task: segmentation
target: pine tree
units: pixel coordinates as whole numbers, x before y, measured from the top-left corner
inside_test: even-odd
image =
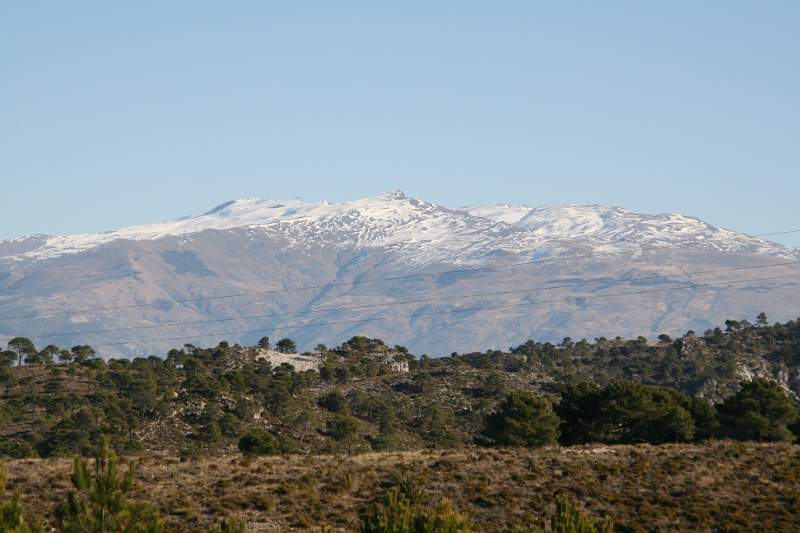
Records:
[[[361,533],[412,533],[416,514],[414,508],[407,498],[397,489],[393,489],[387,493],[381,506],[376,506],[371,513],[362,517],[362,522]]]
[[[265,336],[258,341],[257,346],[262,349],[265,350],[270,350],[271,346],[269,337]]]
[[[519,391],[510,392],[499,405],[497,411],[487,416],[483,436],[500,446],[534,447],[555,444],[558,438],[560,420],[553,410],[551,402],[547,399],[528,391]]]
[[[726,399],[718,408],[724,435],[738,440],[781,441],[793,442],[794,438],[790,428],[800,417],[800,410],[795,403],[777,383],[763,378],[757,378],[751,381],[742,383],[739,391],[734,395]]]
[[[352,454],[353,448],[357,443],[359,436],[359,426],[357,421],[354,417],[348,416],[338,415],[327,421],[327,432],[330,437],[339,444],[339,446],[347,450],[348,455]]]
[[[557,499],[556,506],[556,514],[550,518],[548,529],[537,526],[521,527],[516,529],[513,533],[543,533],[547,532],[556,533],[613,533],[613,522],[607,518],[599,519],[593,518],[582,513],[573,500],[566,496],[561,496]]]
[[[569,498],[565,496],[558,497],[556,505],[556,513],[550,521],[551,529],[552,533],[613,533],[613,524],[610,519],[595,519],[585,515],[580,511],[575,503]]]
[[[297,349],[296,344],[293,340],[288,338],[285,338],[278,341],[276,345],[277,351],[287,354],[296,353]]]
[[[467,517],[453,509],[452,502],[448,499],[442,499],[438,505],[432,508],[427,508],[421,505],[413,504],[399,488],[393,488],[386,495],[382,504],[373,508],[371,512],[362,517],[361,533],[470,533],[474,531]]]
[[[40,362],[49,364],[54,362],[55,357],[57,357],[61,351],[59,347],[51,344],[47,346],[39,352],[39,356]]]
[[[115,533],[121,531],[132,533],[163,533],[164,528],[157,511],[147,504],[128,501],[127,496],[133,486],[135,468],[133,464],[129,464],[126,474],[119,472],[119,460],[115,453],[110,449],[108,436],[104,436],[95,461],[93,473],[87,461],[79,457],[75,458],[74,469],[71,480],[75,490],[69,494],[68,501],[59,508],[60,531],[64,533]]]
[[[59,361],[64,364],[70,363],[73,360],[74,356],[72,352],[68,350],[61,350],[58,354]]]
[[[71,348],[71,352],[73,356],[73,360],[77,363],[82,363],[86,361],[91,358],[95,357],[96,353],[94,349],[90,346],[86,345],[78,345]]]
[[[17,363],[19,367],[26,358],[35,355],[37,352],[33,343],[30,339],[22,337],[17,337],[8,342],[8,349],[17,354]]]

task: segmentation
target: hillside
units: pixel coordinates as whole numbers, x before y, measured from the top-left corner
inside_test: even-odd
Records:
[[[235,455],[182,462],[169,458],[141,457],[135,495],[158,506],[170,531],[210,531],[224,519],[237,516],[259,531],[319,530],[319,526],[333,526],[335,531],[357,531],[359,513],[366,510],[392,486],[410,478],[422,498],[431,502],[447,496],[485,533],[505,532],[517,525],[537,524],[552,513],[556,494],[572,494],[592,515],[612,517],[617,531],[796,531],[800,526],[800,446],[717,442],[703,445],[605,446],[527,450],[447,450],[395,453],[374,453],[350,457],[325,455],[250,458]],[[23,491],[23,503],[40,516],[49,517],[56,504],[62,501],[67,491],[71,460],[26,460],[7,462],[10,485]]]
[[[208,212],[171,221],[94,234],[59,236],[30,236],[0,243],[0,335],[37,337],[39,344],[92,344],[105,358],[160,353],[184,342],[210,347],[222,339],[253,345],[262,335],[291,336],[306,350],[321,342],[339,343],[358,333],[407,346],[416,353],[441,354],[499,348],[533,339],[555,342],[566,336],[591,339],[603,335],[653,338],[662,333],[677,335],[689,329],[702,331],[726,319],[751,317],[763,309],[779,321],[795,318],[792,302],[799,297],[797,250],[708,224],[695,218],[677,214],[647,215],[619,208],[588,205],[538,207],[490,206],[453,209],[396,193],[343,203],[245,199],[226,203]]]
[[[391,490],[399,490],[427,506],[447,496],[480,532],[492,533],[540,524],[553,514],[556,498],[567,494],[591,515],[612,518],[617,531],[673,530],[797,530],[800,493],[800,417],[800,320],[770,325],[762,313],[755,322],[727,320],[725,327],[649,342],[645,339],[599,338],[594,343],[564,339],[557,344],[528,341],[507,351],[470,352],[434,360],[362,335],[314,353],[290,353],[292,341],[262,339],[253,347],[223,343],[209,349],[188,345],[159,357],[104,361],[88,346],[36,349],[28,339],[17,339],[0,356],[0,445],[10,490],[19,491],[27,514],[55,524],[55,510],[68,491],[72,456],[93,454],[103,434],[119,453],[140,463],[134,497],[157,506],[170,531],[214,530],[222,520],[236,518],[264,531],[318,530],[357,531],[360,518]]]
[[[235,451],[240,438],[251,430],[269,431],[276,451],[324,453],[339,451],[401,450],[474,444],[486,417],[509,390],[532,390],[557,398],[572,384],[590,382],[603,386],[621,381],[650,386],[668,387],[685,395],[718,404],[738,391],[740,382],[763,377],[794,399],[800,397],[800,321],[767,325],[765,316],[760,323],[729,321],[725,327],[648,344],[646,339],[600,339],[594,343],[565,339],[559,344],[527,342],[508,350],[456,354],[440,359],[413,356],[404,347],[387,345],[380,340],[358,337],[319,353],[281,354],[263,348],[221,344],[211,350],[190,346],[169,351],[165,358],[102,361],[86,346],[60,351],[32,351],[27,365],[0,370],[0,454],[11,456],[49,456],[91,451],[100,433],[109,433],[118,449],[187,457]],[[334,439],[330,426],[343,418],[354,427],[347,440]],[[6,363],[16,359],[14,352],[1,352]],[[696,431],[707,422],[695,421]],[[678,439],[693,440],[690,432]],[[290,364],[300,360],[297,372]]]

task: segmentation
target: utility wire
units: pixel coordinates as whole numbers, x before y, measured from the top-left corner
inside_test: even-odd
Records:
[[[179,299],[173,299],[167,298],[134,304],[73,310],[57,310],[29,315],[3,316],[0,320],[16,320],[40,318],[69,314],[80,314],[149,307],[167,304],[175,304],[217,300],[251,296],[283,293],[297,291],[342,286],[348,286],[427,277],[435,277],[450,274],[472,272],[496,269],[506,269],[522,266],[573,261],[595,257],[601,257],[633,254],[648,251],[660,251],[679,247],[681,245],[669,245],[665,246],[654,245],[613,252],[598,252],[559,258],[551,258],[534,260],[498,265],[490,265],[447,270],[430,273],[422,273],[385,277],[381,278],[345,281],[332,281],[311,285],[230,294],[214,296]],[[800,232],[799,230],[791,230],[785,233]]]
[[[54,338],[80,335],[97,334],[193,325],[199,325],[246,320],[270,318],[279,318],[331,311],[342,311],[361,310],[390,307],[419,303],[423,303],[493,296],[498,296],[597,285],[611,285],[667,278],[674,276],[670,274],[660,274],[629,278],[622,278],[553,285],[540,286],[504,291],[498,291],[451,296],[437,297],[430,297],[394,302],[367,304],[352,306],[344,306],[328,307],[291,312],[253,315],[194,321],[172,322],[157,324],[106,329],[87,330],[28,336],[32,339]],[[683,275],[703,275],[748,270],[757,270],[800,263],[796,261],[788,261],[774,264],[745,266],[687,272],[682,272]]]
[[[776,232],[764,233],[753,235],[751,236],[754,237],[761,237],[768,236],[783,235],[796,233],[800,233],[800,229],[794,229],[792,230],[782,231]]]
[[[723,287],[743,283],[775,280],[798,277],[798,273],[787,275],[724,282],[706,283],[697,283],[665,288],[648,289],[599,295],[570,297],[558,299],[508,304],[493,306],[434,311],[407,315],[382,316],[364,319],[348,320],[266,328],[221,332],[216,333],[185,336],[151,338],[93,345],[97,348],[109,347],[157,342],[168,342],[180,340],[215,337],[253,333],[264,333],[283,330],[293,330],[343,324],[355,324],[403,318],[417,318],[437,315],[487,311],[519,307],[542,305],[561,302],[585,300],[616,297],[694,288],[713,287]]]

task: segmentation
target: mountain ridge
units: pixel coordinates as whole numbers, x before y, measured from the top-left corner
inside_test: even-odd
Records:
[[[358,223],[352,218],[361,218],[361,227],[376,232],[404,229],[404,235],[414,240],[416,232],[431,238],[430,221],[444,222],[450,231],[466,229],[497,233],[511,233],[525,241],[524,246],[528,252],[556,241],[583,240],[596,245],[654,244],[692,246],[788,255],[796,255],[797,251],[783,245],[708,224],[698,218],[675,213],[645,214],[619,207],[609,207],[596,204],[566,204],[537,206],[502,204],[458,208],[453,209],[407,196],[400,190],[378,196],[343,202],[306,202],[299,198],[280,200],[245,198],[225,202],[200,214],[186,216],[163,222],[137,225],[102,232],[66,235],[28,235],[0,242],[0,260],[44,259],[87,251],[117,240],[149,240],[190,235],[208,230],[254,229],[292,223],[307,223],[330,227],[330,223],[340,224],[343,231],[348,229],[348,223]],[[371,247],[374,234],[355,243],[361,246]],[[22,252],[3,253],[4,248],[22,248]]]
[[[233,341],[254,344],[263,329],[294,338],[302,347],[336,343],[359,333],[409,347],[419,353],[446,353],[521,343],[529,339],[591,338],[611,332],[624,336],[671,334],[711,327],[730,317],[751,318],[763,311],[781,321],[796,318],[800,289],[790,280],[758,281],[767,277],[800,275],[800,267],[774,264],[800,258],[796,250],[755,237],[738,234],[683,215],[647,215],[620,208],[578,205],[504,208],[489,206],[454,209],[395,193],[340,203],[246,199],[227,202],[197,215],[100,233],[65,236],[30,236],[0,243],[0,318],[0,337],[71,334],[60,339],[69,344],[126,344],[105,353],[116,356],[161,351],[167,346],[158,337]],[[660,291],[624,297],[613,295],[649,286]],[[122,329],[124,333],[82,334],[77,332]],[[392,317],[382,322],[359,323],[379,316]],[[222,319],[224,327],[208,323]],[[730,271],[743,266],[755,270]]]

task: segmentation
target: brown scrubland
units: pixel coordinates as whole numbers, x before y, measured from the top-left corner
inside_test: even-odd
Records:
[[[150,455],[139,458],[135,497],[158,506],[169,531],[214,531],[222,520],[234,517],[246,521],[248,530],[279,531],[332,529],[336,531],[358,531],[360,515],[394,486],[408,479],[431,505],[445,497],[452,499],[457,510],[466,513],[481,532],[508,531],[519,525],[539,523],[552,512],[556,497],[568,493],[591,515],[612,517],[617,531],[800,531],[800,445],[713,441],[701,444],[549,447],[536,449],[453,449],[337,455],[244,456],[239,454],[186,460]],[[57,504],[65,499],[72,465],[70,459],[24,459],[5,462],[9,488],[22,490],[24,507],[52,523],[52,513]]]

